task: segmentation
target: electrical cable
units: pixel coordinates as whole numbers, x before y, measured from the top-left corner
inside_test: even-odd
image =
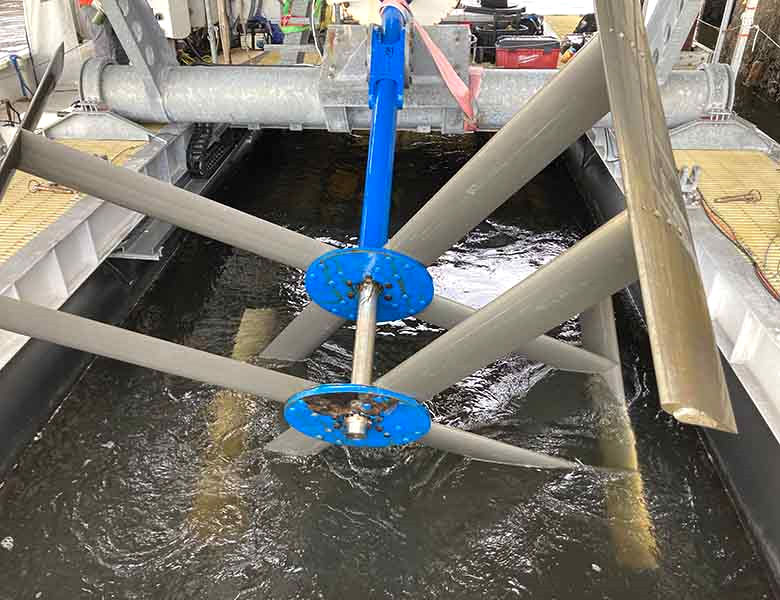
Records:
[[[315,26],[315,21],[314,17],[315,15],[316,7],[319,3],[319,0],[311,0],[310,7],[311,5],[310,16],[310,25],[315,47],[321,59],[323,58],[323,52],[320,47],[319,40],[319,33]]]

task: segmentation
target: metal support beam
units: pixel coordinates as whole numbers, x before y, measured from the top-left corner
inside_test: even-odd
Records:
[[[102,8],[129,59],[135,74],[139,77],[142,90],[146,97],[146,104],[157,114],[156,118],[167,117],[162,92],[169,67],[178,67],[178,60],[167,40],[148,3],[135,0],[102,0]]]
[[[168,184],[124,168],[112,165],[101,159],[22,130],[18,168],[35,175],[97,197],[112,203],[162,220],[166,222],[281,263],[304,269],[321,254],[330,250],[330,246],[308,237]]]
[[[624,211],[545,266],[380,378],[375,385],[411,395],[421,400],[429,398],[470,374],[513,351],[516,346],[531,340],[635,281],[638,277],[628,217]]]
[[[653,12],[645,19],[650,55],[655,67],[657,80],[662,84],[668,79],[674,67],[679,61],[682,49],[694,25],[702,7],[703,0],[660,0],[654,3]]]
[[[719,63],[725,41],[726,35],[734,8],[735,0],[726,0],[726,1],[717,39],[715,47],[711,58],[713,63]]]
[[[81,96],[101,102],[120,115],[139,122],[226,122],[239,126],[294,129],[327,129],[333,131],[366,130],[370,128],[371,112],[365,105],[365,77],[359,95],[345,82],[342,90],[320,68],[284,67],[223,66],[218,69],[202,66],[169,67],[162,85],[164,112],[146,94],[141,76],[132,67],[106,64],[96,59],[89,59],[83,69]],[[481,131],[496,131],[505,125],[549,83],[573,69],[582,56],[561,71],[539,70],[484,69],[481,73],[476,128]],[[726,109],[733,86],[726,72],[694,71],[672,71],[663,87],[664,108],[669,126],[674,127],[706,114],[710,107]],[[462,118],[453,123],[450,117],[452,99],[447,93],[430,97],[428,106],[418,107],[407,105],[398,114],[399,130],[464,132]],[[321,93],[323,81],[328,81],[341,105],[324,105]],[[409,95],[422,93],[414,87],[423,84],[413,82],[408,90]],[[585,97],[584,87],[570,92],[579,98]],[[587,127],[590,127],[604,116],[606,110]],[[591,110],[581,102],[577,109]],[[569,102],[566,111],[576,113]]]
[[[206,28],[209,42],[212,64],[216,65],[218,62],[218,52],[216,34],[214,27],[214,22],[211,10],[212,9],[211,0],[204,0]]]

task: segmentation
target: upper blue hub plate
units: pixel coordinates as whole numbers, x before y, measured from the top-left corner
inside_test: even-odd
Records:
[[[369,276],[381,287],[377,309],[377,322],[384,322],[397,320],[419,313],[429,305],[434,295],[433,282],[425,266],[414,259],[397,252],[385,249],[349,248],[332,251],[316,259],[307,270],[305,281],[307,291],[314,302],[327,311],[350,320],[356,320],[360,284]]]
[[[326,384],[294,394],[285,405],[284,414],[289,425],[304,434],[333,444],[363,447],[381,447],[411,443],[426,434],[432,424],[427,409],[413,398],[386,389],[355,384]],[[371,421],[365,439],[349,439],[344,433],[344,418],[353,411],[353,405],[357,400],[360,404],[359,413]]]

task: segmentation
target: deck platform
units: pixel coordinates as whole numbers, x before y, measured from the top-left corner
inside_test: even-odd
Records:
[[[146,221],[144,215],[65,188],[17,170],[13,175],[4,196],[0,200],[0,294],[55,309],[59,309],[133,230]],[[86,120],[85,127],[105,117],[99,113],[80,113],[58,121],[59,126],[52,130],[44,129],[48,137],[84,152],[104,157],[114,163],[170,183],[176,183],[186,172],[185,156],[189,130],[188,125],[168,125],[156,133],[131,123],[125,139],[84,139],[48,134],[55,129],[67,134],[68,128],[60,124]],[[0,330],[0,369],[6,364],[26,342],[29,338]],[[130,122],[118,122],[117,132]]]
[[[702,204],[709,218],[746,255],[771,293],[780,299],[780,166],[763,152],[746,150],[676,150],[675,156],[679,164],[700,166],[702,171],[699,189]]]
[[[0,264],[6,262],[33,239],[64,216],[84,196],[66,188],[52,185],[49,181],[42,180],[22,171],[17,170],[12,177],[5,193],[0,200]],[[62,142],[71,147],[90,154],[107,157],[113,164],[122,165],[129,159],[136,150],[143,146],[144,142],[115,140],[67,140]]]

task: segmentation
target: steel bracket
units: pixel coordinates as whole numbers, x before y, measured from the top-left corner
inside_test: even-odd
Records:
[[[369,29],[358,25],[331,25],[328,29],[325,44],[325,56],[320,73],[319,88],[320,101],[326,117],[326,126],[330,132],[349,132],[354,128],[350,120],[350,112],[364,109],[369,103],[368,85],[369,77],[370,45]],[[464,133],[464,121],[462,111],[444,83],[433,61],[419,36],[412,32],[408,36],[409,76],[404,95],[402,114],[409,113],[419,116],[417,130],[421,132],[428,132],[441,126],[442,134]],[[438,25],[424,28],[446,56],[463,81],[469,82],[470,40],[468,25]],[[441,120],[432,117],[435,110],[441,116]]]
[[[178,66],[178,61],[161,28],[155,17],[151,7],[147,2],[134,0],[102,0],[103,9],[133,67],[142,75],[145,91],[149,98],[153,99],[161,114],[166,116],[166,120],[170,121],[165,111],[161,90],[161,81],[165,76],[166,67]]]

